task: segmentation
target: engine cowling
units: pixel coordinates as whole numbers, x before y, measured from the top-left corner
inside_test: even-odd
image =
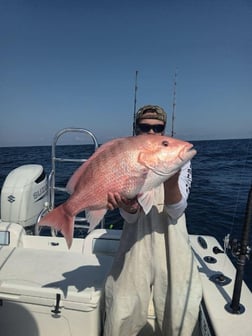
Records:
[[[7,222],[18,223],[24,227],[34,225],[48,198],[47,189],[48,189],[47,178],[42,165],[30,164],[28,165],[23,165],[11,171],[6,178],[3,185],[1,193],[1,220]]]

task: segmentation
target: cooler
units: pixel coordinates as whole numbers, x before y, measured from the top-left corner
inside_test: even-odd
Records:
[[[100,335],[100,303],[101,291],[105,277],[111,266],[112,258],[108,256],[86,256],[76,253],[39,250],[41,249],[2,247],[0,257],[0,317],[1,333],[6,336],[71,336],[93,336]]]

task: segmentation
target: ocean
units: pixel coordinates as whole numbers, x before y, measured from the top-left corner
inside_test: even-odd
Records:
[[[186,212],[188,231],[193,234],[197,234],[214,235],[223,247],[223,238],[229,233],[231,238],[241,239],[243,224],[245,220],[245,212],[248,195],[252,182],[252,139],[239,139],[237,140],[222,140],[192,141],[198,153],[192,160],[193,174],[193,179],[191,191]],[[41,164],[44,168],[45,172],[49,174],[51,167],[51,146],[38,146],[36,147],[0,147],[0,188],[1,188],[8,173],[13,169],[21,165],[28,164]],[[92,150],[91,145],[61,145],[57,147],[56,157],[88,158]],[[78,164],[72,163],[59,163],[56,167],[56,184],[59,186],[65,186],[72,172],[77,168]],[[122,228],[122,220],[116,210],[106,215],[105,226],[109,227],[118,228]],[[246,261],[245,270],[245,281],[252,291],[252,259]],[[61,195],[56,195],[56,205],[64,201],[65,198]],[[228,250],[228,254],[235,264],[235,259]],[[252,240],[252,227],[250,233],[250,247]]]

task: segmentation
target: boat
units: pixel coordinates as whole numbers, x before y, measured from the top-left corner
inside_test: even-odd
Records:
[[[68,249],[65,239],[52,229],[48,234],[44,234],[38,224],[41,217],[55,207],[55,192],[65,193],[66,189],[58,186],[56,176],[58,172],[57,162],[81,164],[87,158],[59,158],[56,152],[60,138],[72,132],[85,134],[90,137],[94,152],[99,146],[94,133],[82,128],[67,128],[59,131],[55,136],[52,143],[51,170],[49,176],[46,175],[42,164],[28,164],[15,168],[6,176],[1,192],[0,249],[0,334],[6,336],[54,336],[58,334],[62,336],[99,336],[103,335],[101,316],[101,301],[104,282],[111,266],[120,241],[121,230],[105,228],[103,221],[99,227],[88,233],[89,226],[84,214],[76,218],[75,228],[85,231],[84,237],[74,237],[72,247]],[[189,235],[190,241],[202,283],[203,294],[198,321],[198,327],[193,336],[230,336],[235,335],[252,336],[252,294],[242,277],[243,265],[250,252],[248,245],[234,240],[232,244],[226,240],[224,246],[221,246],[215,236]],[[148,320],[145,327],[140,331],[139,336],[159,335],[156,325],[155,311],[151,299],[149,307]],[[236,268],[227,254],[230,245],[238,257],[238,265]],[[247,225],[251,220],[251,194],[248,204]],[[179,219],[182,225],[186,225],[186,219],[184,215]],[[248,233],[247,226],[244,235]]]

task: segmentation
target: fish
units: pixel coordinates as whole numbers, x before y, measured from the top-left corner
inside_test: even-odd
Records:
[[[191,143],[171,137],[162,135],[144,134],[145,135],[132,136],[113,139],[101,145],[73,174],[70,178],[67,184],[66,189],[70,195],[66,201],[46,214],[39,222],[39,226],[50,226],[62,233],[65,239],[69,249],[72,243],[74,226],[74,219],[77,214],[85,210],[86,217],[89,224],[89,232],[93,230],[104,217],[108,209],[108,193],[118,193],[123,197],[129,199],[136,198],[144,211],[147,215],[153,205],[153,190],[162,183],[179,171],[184,164],[193,158],[196,152]]]

